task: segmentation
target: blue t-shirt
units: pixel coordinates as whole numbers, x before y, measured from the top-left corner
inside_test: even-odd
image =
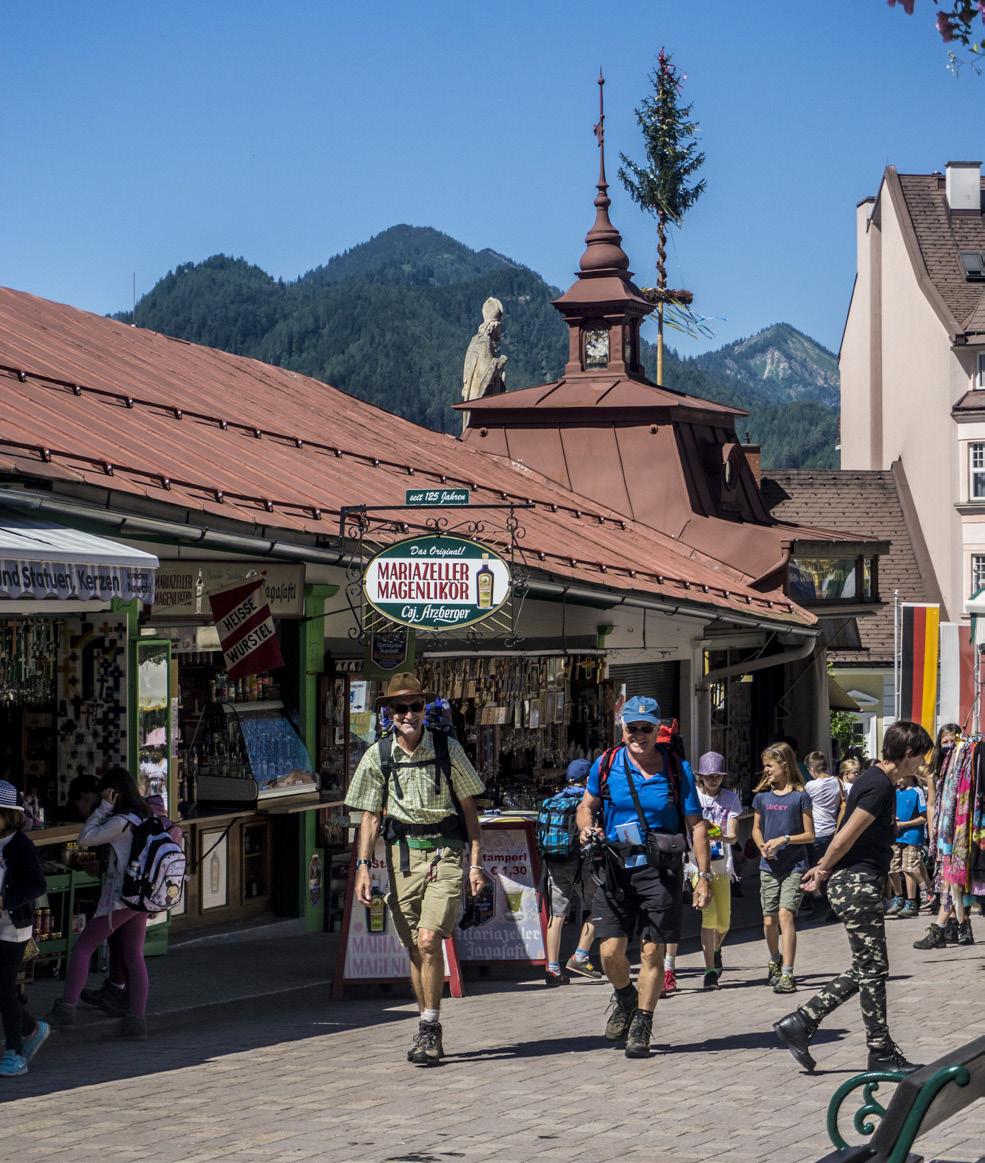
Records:
[[[753,799],[753,810],[758,815],[760,829],[764,841],[803,833],[803,815],[813,817],[813,807],[810,795],[805,791],[794,789],[783,795],[778,795],[770,789],[759,793]],[[808,847],[803,844],[789,844],[780,848],[771,860],[761,856],[759,869],[780,878],[794,871],[805,871],[808,866]]]
[[[896,789],[896,821],[906,821],[926,813],[926,803],[920,788],[916,787]],[[896,843],[911,846],[921,846],[924,841],[925,826],[920,824],[899,833],[896,838]]]
[[[632,774],[646,823],[650,830],[678,833],[683,829],[680,816],[671,796],[668,780],[665,774],[658,774],[648,778],[627,758],[626,748],[622,745],[614,760],[607,779],[610,798],[605,800],[604,825],[607,840],[617,842],[616,826],[639,821],[629,787],[627,767]],[[694,777],[689,764],[681,760],[680,787],[684,815],[701,815],[702,811]],[[600,797],[600,778],[601,756],[593,763],[587,782],[587,789],[592,796]],[[661,746],[666,771],[671,762],[667,750]]]

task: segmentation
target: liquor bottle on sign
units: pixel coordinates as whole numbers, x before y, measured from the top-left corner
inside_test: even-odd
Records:
[[[384,933],[386,925],[386,907],[384,897],[378,884],[374,879],[371,890],[371,903],[366,908],[366,918],[367,932],[377,934]]]
[[[489,554],[482,554],[483,564],[477,572],[476,577],[476,587],[477,591],[476,604],[478,608],[491,609],[493,605],[494,575],[488,564]]]

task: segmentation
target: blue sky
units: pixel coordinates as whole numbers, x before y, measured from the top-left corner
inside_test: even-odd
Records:
[[[854,276],[854,206],[875,191],[885,164],[923,173],[985,154],[985,80],[967,69],[952,77],[926,0],[912,18],[878,0],[674,0],[526,0],[345,3],[340,0],[101,0],[7,0],[0,10],[0,43],[4,80],[0,133],[6,176],[0,199],[0,283],[102,313],[129,307],[134,273],[138,296],[175,265],[221,252],[242,257],[287,280],[397,222],[435,226],[473,247],[493,247],[567,287],[593,216],[598,68],[605,68],[612,213],[640,283],[653,282],[654,230],[616,180],[617,152],[642,153],[633,115],[661,44],[688,75],[685,92],[700,123],[708,189],[671,243],[670,281],[694,291],[696,311],[715,318],[711,341],[671,340],[689,355],[784,319],[836,349]]]

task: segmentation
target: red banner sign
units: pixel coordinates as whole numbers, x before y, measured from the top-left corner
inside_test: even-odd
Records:
[[[224,655],[227,673],[230,680],[282,667],[284,663],[268,603],[262,593],[263,577],[259,576],[237,585],[208,595],[214,620]]]

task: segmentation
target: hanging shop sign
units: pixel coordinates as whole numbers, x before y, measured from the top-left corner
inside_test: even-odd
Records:
[[[458,507],[470,505],[470,490],[463,488],[443,488],[441,489],[417,489],[405,491],[405,502],[406,506],[425,507]]]
[[[453,535],[414,537],[391,545],[369,560],[363,576],[364,593],[369,604],[383,616],[398,624],[431,631],[459,630],[489,617],[505,604],[510,595],[511,577],[508,564],[490,547]]]
[[[413,633],[402,627],[391,626],[371,632],[367,640],[363,671],[366,678],[385,678],[399,671],[410,671],[414,670],[415,648],[415,638]]]
[[[191,616],[209,618],[209,604],[207,595],[242,583],[248,572],[256,573],[262,581],[265,599],[274,617],[300,617],[303,613],[304,585],[304,567],[300,565],[265,563],[250,564],[236,561],[194,561],[179,560],[162,562],[158,575],[151,617]]]
[[[269,605],[263,596],[264,579],[259,576],[236,586],[207,595],[219,636],[228,677],[234,679],[279,668],[284,664]]]

